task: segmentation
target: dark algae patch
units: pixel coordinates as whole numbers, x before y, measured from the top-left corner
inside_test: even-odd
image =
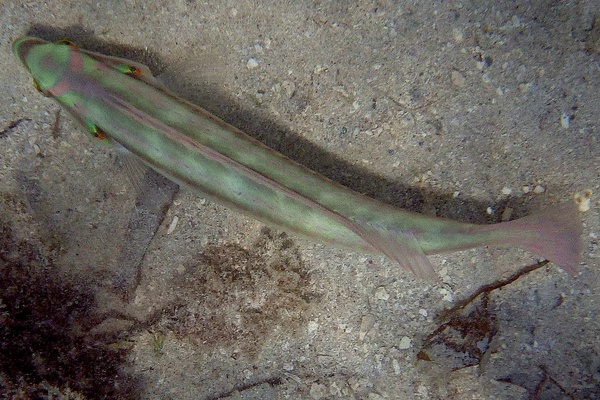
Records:
[[[24,398],[40,399],[61,398],[84,399],[136,399],[136,379],[125,372],[127,349],[111,346],[115,338],[92,337],[87,331],[98,322],[94,312],[95,302],[93,293],[85,287],[64,281],[57,274],[56,269],[43,250],[28,242],[16,240],[10,227],[3,224],[0,228],[0,398]]]
[[[313,280],[291,240],[283,233],[277,234],[265,228],[259,238],[249,249],[233,243],[207,246],[198,257],[197,263],[186,266],[186,273],[178,279],[178,292],[183,306],[173,307],[171,312],[165,312],[155,329],[172,331],[179,337],[186,337],[210,348],[231,348],[234,354],[255,358],[271,335],[282,328],[294,330],[303,326],[314,302],[320,296],[315,289]],[[191,304],[184,299],[196,299]]]

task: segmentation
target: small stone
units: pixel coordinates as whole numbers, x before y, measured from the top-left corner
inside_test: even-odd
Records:
[[[99,324],[92,328],[89,332],[92,335],[108,335],[113,334],[116,332],[124,331],[131,328],[133,321],[125,320],[109,317]]]
[[[369,330],[373,327],[374,323],[374,318],[370,315],[366,315],[362,317],[361,324],[359,330],[359,337],[360,341],[364,341],[365,338]]]
[[[536,185],[534,189],[533,188],[533,193],[540,194],[545,192],[545,188],[544,187],[540,185]]]
[[[418,386],[417,391],[421,398],[432,398],[429,395],[428,391],[427,386],[426,386],[422,384]]]
[[[443,278],[447,276],[448,274],[448,268],[449,267],[445,266],[439,271],[439,275]]]
[[[174,216],[168,228],[166,233],[168,235],[172,234],[175,230],[177,226],[179,219],[179,217],[178,216]]]
[[[398,348],[402,350],[404,350],[408,349],[412,347],[412,339],[407,336],[404,336],[400,341],[399,345],[398,343]]]
[[[453,300],[453,295],[450,291],[445,288],[441,288],[439,292],[443,296],[443,300],[447,301],[448,302],[452,302]]]
[[[288,98],[291,98],[294,94],[296,90],[295,84],[292,81],[286,80],[282,82],[282,87]]]
[[[352,378],[348,379],[348,384],[350,387],[354,392],[358,391],[361,387],[362,386],[364,386],[364,380],[356,378],[357,377],[350,377]]]
[[[389,299],[390,297],[389,293],[387,291],[384,286],[379,286],[375,291],[375,297],[380,300],[384,300],[385,301]]]
[[[259,63],[258,62],[255,58],[250,58],[247,62],[247,64],[246,65],[248,69],[253,69],[257,67],[258,67]]]
[[[310,390],[310,395],[312,399],[318,400],[323,398],[327,396],[328,394],[327,387],[324,385],[316,383],[312,383]]]
[[[501,191],[503,195],[508,195],[512,194],[512,189],[508,187],[504,186],[506,187],[503,187]]]
[[[422,317],[427,317],[428,313],[426,309],[419,309],[419,311],[418,311],[420,315],[424,316]]]
[[[451,80],[454,85],[458,87],[464,87],[465,85],[465,79],[461,73],[455,70],[454,69],[451,73]]]
[[[563,113],[561,116],[560,121],[562,128],[567,129],[569,128],[571,119],[571,116],[566,113]]]
[[[453,28],[453,38],[456,43],[460,43],[464,41],[464,35],[463,31],[457,28]]]
[[[343,394],[342,393],[336,382],[334,382],[330,385],[329,389],[329,393],[331,396],[335,396],[339,397]]]
[[[520,20],[519,16],[515,15],[513,15],[513,17],[511,19],[511,23],[514,28],[518,28],[522,26],[521,20]]]
[[[322,72],[326,71],[326,67],[324,67],[321,65],[316,65],[313,71],[314,74],[317,75],[321,74]]]
[[[523,193],[525,193],[526,194],[531,192],[531,187],[529,186],[523,186],[522,189]]]
[[[294,370],[294,365],[290,363],[284,363],[282,368],[283,368],[284,371],[290,372]]]
[[[532,83],[522,83],[518,85],[518,90],[522,93],[528,93],[531,89],[533,85]]]
[[[505,222],[510,220],[511,216],[512,216],[513,208],[509,207],[506,207],[503,212],[501,216],[501,221]]]
[[[585,212],[589,211],[591,199],[593,192],[589,189],[582,192],[575,193],[574,198],[575,201],[578,205],[578,210],[581,212]]]
[[[398,361],[394,358],[393,360],[392,358],[392,365],[394,372],[394,374],[398,376],[399,375],[401,374],[402,370]]]

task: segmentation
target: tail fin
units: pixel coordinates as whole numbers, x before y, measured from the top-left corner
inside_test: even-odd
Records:
[[[582,225],[580,216],[574,204],[567,204],[554,207],[545,210],[522,218],[497,225],[504,233],[504,244],[508,243],[514,246],[531,252],[550,261],[571,274],[575,274],[580,259],[583,246],[582,237]]]

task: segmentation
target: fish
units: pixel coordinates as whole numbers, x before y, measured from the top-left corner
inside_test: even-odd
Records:
[[[482,225],[424,215],[378,201],[339,184],[295,162],[200,107],[177,96],[154,77],[147,66],[133,61],[85,50],[68,41],[49,42],[35,37],[25,36],[13,41],[12,51],[33,77],[34,85],[39,92],[53,99],[97,142],[114,145],[133,155],[144,164],[181,186],[192,190],[206,198],[241,212],[263,223],[313,241],[356,252],[374,255],[383,255],[421,279],[435,280],[440,278],[427,255],[486,246],[510,246],[523,249],[548,260],[569,273],[575,274],[582,251],[582,222],[574,203],[561,205],[514,220],[492,224]]]

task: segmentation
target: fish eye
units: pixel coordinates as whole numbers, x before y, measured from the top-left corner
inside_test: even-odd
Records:
[[[137,76],[141,74],[141,69],[137,67],[133,66],[128,66],[128,70],[127,73],[132,75]]]

